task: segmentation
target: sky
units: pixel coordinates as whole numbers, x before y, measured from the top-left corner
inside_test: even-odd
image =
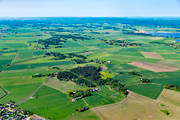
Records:
[[[0,0],[0,17],[180,17],[180,0]]]

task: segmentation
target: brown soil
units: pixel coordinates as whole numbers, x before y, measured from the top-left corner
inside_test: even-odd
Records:
[[[142,55],[146,58],[151,58],[158,59],[162,59],[164,58],[155,52],[141,52]]]
[[[128,64],[141,68],[156,72],[171,72],[179,70],[179,69],[175,67],[171,67],[159,64],[160,63],[152,63],[137,61],[133,62]]]

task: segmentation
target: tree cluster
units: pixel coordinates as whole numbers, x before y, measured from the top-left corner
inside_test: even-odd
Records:
[[[92,95],[91,91],[89,90],[77,90],[74,92],[69,92],[69,97],[75,98],[79,97],[84,98]]]
[[[90,107],[82,107],[75,110],[79,112],[84,112],[90,109],[88,108]]]
[[[82,55],[80,55],[73,53],[65,54],[54,52],[49,52],[44,55],[49,56],[54,56],[55,58],[53,59],[58,60],[69,58],[77,57],[80,59],[74,59],[72,60],[78,64],[84,63],[88,62],[84,59],[87,59],[87,57]]]
[[[69,71],[61,71],[59,72],[58,73],[57,77],[59,80],[68,81],[72,81],[77,78],[79,77],[73,73]]]
[[[40,44],[44,45],[45,48],[48,48],[50,44],[51,45],[62,45],[67,41],[63,39],[62,35],[57,35],[52,37],[42,40],[44,39],[41,39],[37,41],[39,45]]]
[[[56,60],[65,59],[66,57],[67,56],[61,53],[51,52],[49,52],[44,55],[48,56],[52,56],[56,57]]]
[[[106,44],[111,45],[116,45],[121,47],[134,46],[142,46],[142,44],[138,43],[134,43],[128,42],[124,40],[103,40]]]
[[[83,66],[85,67],[80,67],[74,68],[68,71],[63,71],[59,72],[57,77],[58,77],[59,80],[70,81],[72,81],[79,85],[85,85],[89,87],[94,87],[98,85],[98,86],[109,85],[114,89],[126,95],[128,94],[126,87],[117,80],[111,79],[113,78],[102,79],[101,76],[101,72],[100,74],[101,68],[99,68],[92,66]]]
[[[142,74],[132,71],[133,72],[129,72],[130,75],[134,75],[137,76],[142,77]]]
[[[87,63],[89,61],[87,61],[83,59],[73,59],[73,61],[77,64]]]
[[[165,88],[168,89],[178,91],[180,91],[180,86],[176,85],[167,84],[166,86],[165,84]]]
[[[82,55],[80,55],[73,53],[69,53],[68,56],[69,58],[76,57],[84,59],[87,59],[87,57]]]
[[[143,78],[142,78],[139,80],[143,83],[151,83],[151,80]]]

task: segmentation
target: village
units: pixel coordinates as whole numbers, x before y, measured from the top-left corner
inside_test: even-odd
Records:
[[[6,104],[0,104],[0,120],[46,120],[43,118],[39,117],[39,116],[34,114],[31,112],[26,110],[22,110],[19,108],[18,107],[14,101],[11,101]]]
[[[28,111],[18,109],[18,106],[14,103],[16,102],[11,101],[6,104],[0,104],[0,119],[3,120],[29,120],[31,115],[32,115],[34,114]]]

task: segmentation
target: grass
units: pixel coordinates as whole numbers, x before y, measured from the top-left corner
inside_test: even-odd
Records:
[[[59,62],[50,62],[42,63],[28,64],[14,65],[7,68],[5,70],[9,71],[10,70],[17,70],[28,69],[32,69],[42,67],[46,67],[60,65],[68,65],[73,63],[70,61],[61,61]]]
[[[60,120],[65,119],[65,118],[70,116],[77,111],[74,110],[79,107],[84,105],[82,101],[79,101],[75,103],[70,102],[70,98],[67,97],[67,95],[52,88],[51,88],[44,86],[39,91],[34,97],[34,99],[32,99],[25,103],[20,106],[24,109],[32,110],[31,111],[33,112],[48,119],[53,120]]]
[[[46,54],[47,52],[48,51],[37,50],[39,51],[35,51],[34,50],[33,55],[37,56]]]
[[[155,84],[138,84],[136,85],[128,86],[128,89],[134,92],[145,96],[153,99],[157,99],[161,93],[163,89],[163,87],[159,85]]]
[[[153,78],[152,82],[155,83],[163,85],[170,84],[180,85],[180,80],[179,82],[180,75],[179,77],[180,71],[176,71],[178,72],[174,72],[162,73],[154,73],[150,75],[154,76],[154,80]]]
[[[176,114],[180,112],[177,106],[179,106],[179,100],[178,93],[176,93],[169,91],[164,95],[159,96],[163,89],[162,85],[171,84],[180,85],[180,71],[163,73],[157,73],[128,65],[128,62],[139,61],[168,64],[169,60],[173,60],[172,64],[178,67],[179,65],[180,53],[179,55],[180,50],[172,47],[159,44],[153,44],[149,42],[160,42],[167,43],[175,39],[167,38],[158,39],[156,37],[137,35],[131,35],[123,34],[123,30],[130,29],[123,25],[117,24],[117,25],[109,23],[100,25],[101,24],[88,23],[95,28],[85,27],[88,25],[79,24],[78,27],[67,27],[59,24],[62,28],[88,36],[90,38],[97,38],[90,40],[81,40],[75,41],[68,39],[62,48],[55,48],[55,46],[50,46],[50,48],[45,50],[35,50],[34,46],[42,47],[42,45],[38,45],[35,41],[51,37],[52,31],[41,31],[42,26],[38,26],[28,25],[20,26],[15,29],[8,26],[0,26],[3,28],[9,28],[15,31],[15,33],[9,31],[6,33],[0,33],[4,37],[0,37],[0,72],[0,86],[8,92],[8,95],[0,100],[0,102],[4,103],[10,100],[13,100],[18,102],[29,96],[47,77],[37,78],[32,78],[32,75],[37,73],[44,74],[58,72],[58,70],[54,70],[49,66],[57,66],[61,69],[65,69],[78,66],[89,65],[102,66],[96,63],[78,64],[72,64],[71,59],[59,60],[52,60],[52,57],[42,57],[47,52],[73,53],[77,53],[78,54],[90,52],[91,54],[87,55],[89,61],[98,59],[104,61],[111,61],[111,64],[104,64],[108,68],[104,71],[114,74],[113,78],[126,85],[128,89],[136,93],[133,97],[127,98],[127,102],[112,104],[120,101],[126,97],[113,90],[108,86],[99,87],[101,91],[93,93],[93,95],[79,100],[75,103],[71,103],[71,98],[67,97],[67,92],[79,89],[88,89],[84,86],[79,86],[72,82],[68,82],[53,80],[48,81],[33,98],[21,105],[20,106],[48,119],[57,120],[98,120],[98,117],[91,111],[89,111],[82,113],[75,112],[75,109],[84,106],[88,106],[91,108],[98,107],[103,105],[107,106],[100,107],[105,118],[118,120],[119,119],[165,119],[168,117],[159,110],[166,110],[171,113],[175,113],[174,119],[179,119],[180,117]],[[100,39],[113,40],[123,39],[135,43],[142,43],[142,47],[130,47],[124,48],[117,46],[104,44],[106,43]],[[142,57],[141,51],[148,52],[156,52],[165,58],[165,60],[156,60]],[[153,84],[141,84],[139,77],[130,75],[126,72],[135,71],[143,74],[143,77],[151,80]],[[150,27],[136,26],[130,26],[135,28],[149,31],[156,30],[175,31],[175,28]],[[106,29],[102,28],[105,26],[112,26],[121,28],[118,30]],[[102,32],[109,32],[109,34],[94,34],[88,33],[93,31]],[[61,32],[53,31],[53,34],[71,34],[71,32]],[[57,29],[56,25],[45,26],[42,28]],[[154,103],[155,98],[161,101],[158,105]],[[0,88],[0,96],[4,95],[3,91]],[[126,74],[119,74],[119,72],[123,72]],[[11,63],[11,66],[6,66]],[[102,27],[95,27],[99,25]],[[171,107],[169,110],[167,106]]]
[[[3,69],[3,66],[1,64],[0,67],[0,73]]]
[[[72,47],[70,48],[75,47],[84,47],[82,45],[77,43],[78,42],[71,41],[67,41],[64,45],[63,47],[65,48],[68,47]]]
[[[37,73],[44,74],[55,72],[57,71],[53,70],[49,70],[48,68],[37,68],[35,69],[22,70],[16,71],[18,70],[14,71],[5,71],[0,74],[0,84],[2,87],[7,86],[13,86],[17,85],[30,84],[40,83],[46,79],[46,77],[36,78],[32,78],[32,74],[33,75]]]
[[[162,112],[167,115],[169,115],[170,114],[168,110],[159,110]]]
[[[37,113],[37,114],[49,119],[57,120],[62,119],[72,119],[75,115],[75,119],[79,119],[77,118],[83,119],[88,116],[91,117],[86,119],[88,119],[92,118],[93,120],[99,119],[91,112],[84,113],[82,114],[76,113],[75,109],[80,107],[81,106],[86,106],[93,107],[116,102],[122,100],[124,97],[119,94],[114,92],[114,91],[107,87],[102,87],[100,92],[96,93],[93,93],[93,96],[85,98],[74,103],[72,103],[70,98],[65,94],[59,91],[49,87],[45,86],[44,87],[40,89],[36,95],[32,99],[25,103],[21,105],[22,108],[30,110],[33,112]],[[47,104],[46,105],[46,106],[43,105]],[[98,102],[97,100],[98,98]]]
[[[69,82],[61,81],[55,78],[49,78],[49,79],[46,83],[47,86],[53,88],[62,92],[68,94],[68,92],[75,91],[77,90],[88,89],[87,87],[83,86],[76,85],[75,83],[71,82]]]
[[[8,86],[4,87],[7,91],[8,92],[8,96],[5,97],[0,100],[1,102],[5,103],[11,100],[16,101],[14,102],[19,102],[21,101],[30,95],[40,84],[24,84],[26,85],[22,85]]]
[[[101,87],[99,92],[95,93],[91,96],[90,97],[84,98],[87,103],[90,107],[96,107],[101,105],[110,104],[117,102],[122,100],[125,96],[124,96],[117,92],[113,91],[110,87],[106,86],[105,87]]]
[[[0,87],[0,99],[4,98],[7,94],[6,90],[4,88]]]
[[[89,110],[90,111],[86,111],[81,113],[76,112],[78,113],[75,113],[72,115],[64,119],[65,120],[100,120],[93,111]]]
[[[88,105],[88,106],[93,107],[106,104],[114,103],[123,99],[125,97],[119,93],[114,91],[108,86],[104,87],[100,87],[100,91],[96,93],[93,93],[93,95],[89,97],[85,98],[84,99]],[[70,82],[60,81],[54,78],[50,78],[46,83],[45,85],[49,87],[53,88],[63,93],[67,94],[72,91],[79,90],[77,89],[81,90],[86,89],[84,90],[88,89],[87,87],[83,86],[79,86],[72,82]],[[100,99],[97,101],[95,100]]]
[[[26,49],[18,51],[18,57],[21,59],[27,58],[31,58],[33,55],[33,51],[29,49]]]

